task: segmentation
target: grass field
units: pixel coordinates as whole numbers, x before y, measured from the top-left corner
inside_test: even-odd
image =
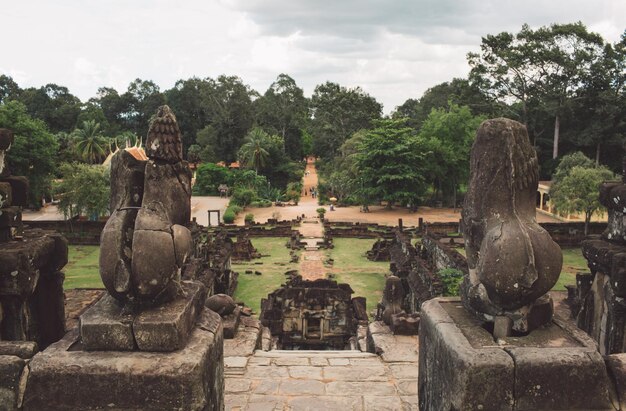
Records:
[[[576,273],[582,271],[589,272],[586,259],[582,255],[581,248],[562,248],[563,258],[563,265],[560,277],[553,289],[559,291],[565,290],[565,285],[576,285]]]
[[[298,263],[290,263],[289,249],[285,245],[288,239],[286,238],[268,238],[251,238],[252,243],[261,255],[269,255],[264,257],[247,262],[233,262],[232,267],[233,270],[239,272],[239,282],[236,290],[234,296],[236,300],[245,302],[246,305],[252,308],[255,313],[260,314],[260,304],[261,298],[266,298],[268,294],[277,289],[286,282],[285,272],[289,270],[298,269]],[[245,270],[259,271],[263,275],[245,274]],[[255,264],[259,262],[263,264]]]
[[[77,246],[71,245],[69,248],[69,259],[68,263],[64,269],[65,275],[64,289],[85,288],[104,288],[99,273],[99,246]]]
[[[385,274],[389,272],[389,262],[375,262],[371,261],[366,258],[366,252],[371,249],[372,245],[376,240],[374,239],[362,239],[336,238],[333,240],[335,248],[327,251],[328,256],[334,259],[334,266],[328,270],[335,275],[334,279],[340,283],[348,283],[355,292],[353,296],[360,296],[366,298],[368,315],[375,311],[377,304],[380,302],[385,283]]]

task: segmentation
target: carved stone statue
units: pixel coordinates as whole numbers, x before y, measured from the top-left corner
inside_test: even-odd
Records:
[[[388,325],[392,325],[392,315],[403,312],[402,305],[404,297],[404,290],[400,278],[392,275],[386,279],[385,288],[383,293],[382,306],[383,304],[382,320]]]
[[[182,148],[181,135],[174,115],[168,106],[161,106],[151,123],[148,134],[146,151],[149,161],[136,158],[126,150],[121,150],[111,160],[111,215],[103,231],[101,241],[100,271],[103,282],[110,294],[121,302],[145,303],[151,304],[169,301],[175,297],[180,287],[181,268],[193,249],[190,231],[184,225],[190,220],[191,173],[186,162],[182,160]]]
[[[530,143],[525,127],[520,123],[503,118],[484,121],[478,131],[471,153],[470,180],[463,210],[464,234],[469,273],[469,278],[465,278],[461,292],[464,305],[484,320],[496,322],[494,333],[504,337],[512,329],[518,332],[526,332],[551,320],[553,309],[552,302],[547,293],[557,281],[562,267],[562,255],[559,247],[545,230],[537,224],[535,206],[538,181],[538,166],[536,154]]]

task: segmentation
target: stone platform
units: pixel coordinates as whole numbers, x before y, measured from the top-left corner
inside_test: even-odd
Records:
[[[223,363],[223,332],[220,317],[206,308],[201,312],[184,348],[173,352],[117,351],[85,351],[80,342],[77,329],[70,332],[61,340],[34,356],[29,366],[30,372],[24,398],[24,410],[64,410],[87,409],[142,410],[221,410],[224,386]]]
[[[535,330],[526,336],[509,337],[495,341],[491,333],[484,328],[483,324],[465,310],[459,298],[437,298],[423,303],[421,313],[419,367],[419,396],[420,410],[454,409],[459,410],[570,410],[578,409],[614,410],[609,394],[611,385],[602,356],[598,353],[596,343],[583,332],[557,317],[548,325]]]

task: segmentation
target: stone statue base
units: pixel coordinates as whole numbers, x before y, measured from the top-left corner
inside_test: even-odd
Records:
[[[419,404],[421,410],[453,409],[458,410],[516,410],[597,409],[614,410],[610,397],[610,381],[602,356],[598,353],[595,342],[583,332],[556,317],[547,325],[539,328],[522,337],[506,337],[495,341],[493,335],[484,328],[485,324],[468,312],[458,298],[437,298],[426,302],[422,306],[419,339]]]
[[[78,331],[73,329],[64,338],[33,357],[24,399],[24,410],[61,409],[169,410],[177,409],[192,410],[222,410],[224,385],[223,368],[223,333],[221,321],[218,315],[205,308],[199,315],[184,348],[171,352],[121,351],[85,351],[80,342]]]

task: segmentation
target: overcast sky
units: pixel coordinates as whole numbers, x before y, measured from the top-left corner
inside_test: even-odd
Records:
[[[221,74],[236,75],[262,94],[280,73],[290,74],[309,97],[316,85],[329,80],[349,87],[360,86],[384,105],[387,114],[408,98],[417,98],[429,87],[467,74],[466,53],[478,50],[482,36],[507,31],[518,32],[524,22],[536,27],[556,23],[582,22],[611,42],[616,42],[626,27],[626,0],[317,0],[0,0],[0,20],[2,24],[2,45],[0,49],[0,73],[11,75],[21,87],[38,86],[53,83],[66,86],[84,101],[95,95],[98,86],[111,86],[123,92],[134,78],[153,80],[164,90],[172,87],[177,79],[193,77],[215,77]]]

